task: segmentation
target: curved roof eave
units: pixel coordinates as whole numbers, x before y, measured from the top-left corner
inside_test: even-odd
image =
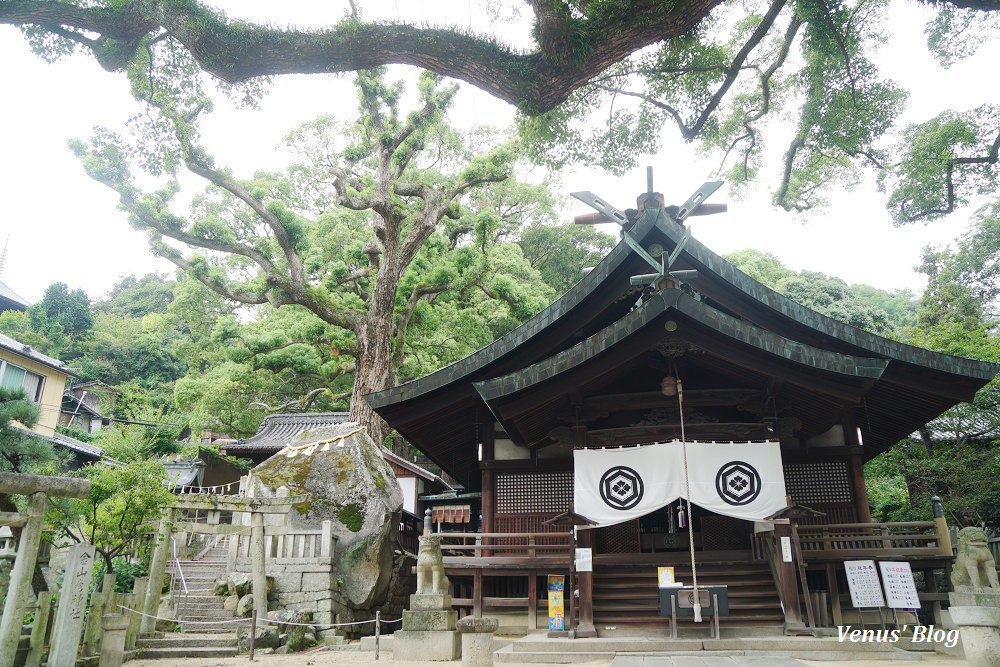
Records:
[[[868,351],[875,355],[942,372],[990,381],[1000,370],[1000,365],[931,351],[882,337],[818,313],[767,287],[744,273],[699,242],[692,235],[681,253],[686,259],[704,267],[731,287],[788,319],[845,343]],[[676,245],[680,240],[686,228],[660,215],[654,225]]]
[[[758,349],[766,354],[817,370],[876,382],[889,363],[888,359],[859,357],[824,350],[782,337],[739,320],[703,304],[675,289],[668,289],[660,292],[621,320],[563,352],[515,372],[499,377],[474,383],[477,392],[487,402],[522,390],[573,369],[614,346],[622,343],[639,329],[648,325],[668,311],[674,310],[735,341]]]
[[[691,236],[680,256],[700,270],[705,270],[746,298],[799,326],[813,329],[817,332],[880,357],[945,373],[979,379],[984,385],[1000,371],[1000,365],[934,352],[887,339],[817,313],[770,289],[739,270]],[[529,320],[495,341],[455,363],[404,384],[363,396],[374,410],[419,397],[464,379],[515,350],[519,346],[541,335],[556,322],[583,303],[604,281],[624,263],[636,255],[624,241],[620,241],[593,270],[553,303]],[[648,212],[630,229],[630,234],[641,242],[655,229],[677,246],[686,228],[668,218],[662,210]]]

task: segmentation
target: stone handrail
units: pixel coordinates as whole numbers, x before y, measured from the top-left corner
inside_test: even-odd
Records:
[[[282,527],[279,531],[269,526],[265,527],[264,548],[266,557],[288,559],[313,559],[333,556],[336,545],[336,536],[332,533],[332,521],[324,521],[320,529],[286,529]],[[236,557],[245,557],[250,555],[250,536],[242,534],[232,538],[238,541],[236,548]]]

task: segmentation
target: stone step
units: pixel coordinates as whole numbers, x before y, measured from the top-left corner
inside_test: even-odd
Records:
[[[185,622],[181,623],[182,630],[184,634],[217,634],[223,632],[235,632],[240,628],[245,626],[249,628],[251,620],[248,618],[242,622],[236,623],[230,618],[228,623],[217,622],[198,622],[200,623]]]
[[[223,619],[230,618],[234,618],[233,611],[222,609],[213,609],[197,610],[186,608],[181,604],[178,619],[186,621]]]
[[[505,651],[515,656],[506,660],[512,662],[522,661],[520,656],[527,654],[534,656],[547,655],[554,662],[574,662],[572,654],[590,655],[592,660],[597,655],[641,654],[646,656],[679,654],[705,656],[716,655],[774,656],[818,660],[867,659],[871,660],[920,659],[916,655],[899,649],[890,643],[865,643],[847,644],[839,642],[835,637],[724,637],[720,639],[686,638],[682,636],[676,640],[644,638],[585,638],[570,640],[566,638],[550,638],[540,635],[533,635],[522,639],[515,640]],[[536,662],[533,658],[525,662]]]
[[[145,648],[179,648],[187,646],[208,647],[228,647],[237,645],[237,639],[235,634],[213,634],[205,633],[190,637],[188,633],[175,633],[172,635],[154,639],[143,639],[137,640],[137,646]]]
[[[162,648],[143,648],[139,655],[143,659],[161,659],[170,660],[169,664],[175,664],[179,661],[186,658],[195,658],[200,659],[234,657],[238,654],[236,645],[229,647],[197,646]]]

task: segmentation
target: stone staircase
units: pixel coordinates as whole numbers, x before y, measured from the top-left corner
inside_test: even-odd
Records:
[[[173,593],[179,624],[177,633],[156,633],[139,639],[137,643],[140,658],[179,659],[189,657],[209,658],[230,657],[237,655],[237,631],[241,624],[233,623],[234,613],[224,608],[226,597],[212,595],[215,580],[226,575],[226,562],[227,548],[224,542],[203,552],[198,560],[180,561],[180,573],[175,572]],[[171,568],[177,565],[171,561]],[[185,594],[184,583],[188,587]]]

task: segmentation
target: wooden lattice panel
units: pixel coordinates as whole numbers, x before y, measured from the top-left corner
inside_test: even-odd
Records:
[[[703,516],[701,520],[702,548],[707,551],[722,550],[737,550],[750,549],[750,543],[752,528],[752,522],[730,517],[720,516]]]
[[[852,499],[847,461],[829,461],[828,462],[788,463],[784,464],[784,474],[787,494],[792,497],[793,502],[809,505],[817,503],[850,503]]]
[[[595,530],[596,553],[636,553],[640,551],[640,540],[639,533],[640,527],[639,518],[610,526],[599,528]]]
[[[856,507],[850,503],[839,503],[833,504],[813,503],[808,505],[810,508],[824,513],[824,516],[814,517],[805,517],[796,519],[796,523],[803,525],[850,524],[858,522]]]
[[[496,481],[496,514],[559,513],[568,511],[573,501],[573,472],[498,474]]]

